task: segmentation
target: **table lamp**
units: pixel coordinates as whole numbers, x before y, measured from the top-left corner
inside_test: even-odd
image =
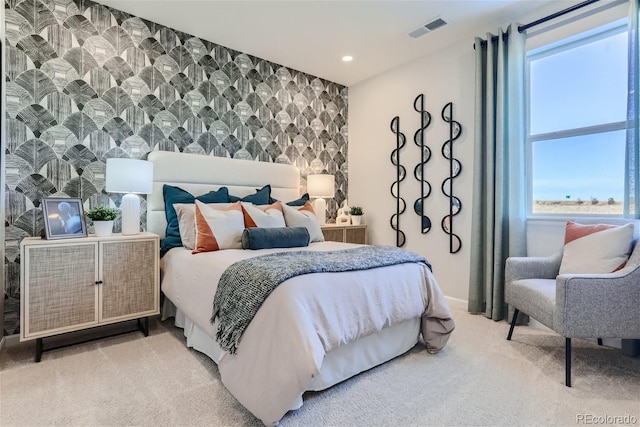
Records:
[[[148,161],[136,159],[118,158],[109,158],[106,162],[106,178],[105,191],[113,193],[125,193],[121,200],[122,234],[127,235],[132,235],[139,234],[140,230],[140,199],[136,194],[148,194],[152,192],[153,172],[153,164]]]
[[[326,202],[325,198],[330,198],[334,197],[335,191],[335,184],[334,175],[326,174],[307,175],[307,190],[309,194],[309,197],[317,199],[313,205],[318,221],[321,225],[326,223]]]

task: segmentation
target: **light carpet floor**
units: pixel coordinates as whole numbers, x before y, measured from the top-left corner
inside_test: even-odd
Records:
[[[517,327],[512,342],[506,341],[507,323],[494,321],[453,308],[457,326],[446,348],[437,355],[430,355],[419,345],[404,355],[322,392],[306,393],[303,408],[288,413],[281,422],[281,426],[389,426],[444,425],[504,426],[575,425],[592,417],[624,417],[640,425],[640,360],[624,356],[618,350],[575,339],[573,358],[573,388],[564,387],[564,339],[554,333],[524,326]],[[205,356],[187,348],[181,331],[169,321],[154,323],[148,338],[136,332],[44,353],[42,363],[33,363],[33,344],[8,347],[0,355],[0,426],[87,426],[91,425],[188,426],[244,426],[261,424],[228,393],[222,384],[215,364]],[[590,418],[596,421],[616,421],[612,418]]]

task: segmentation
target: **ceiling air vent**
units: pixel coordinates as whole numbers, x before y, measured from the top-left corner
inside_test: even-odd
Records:
[[[422,26],[410,32],[409,36],[413,38],[418,38],[447,24],[447,22],[440,16],[428,22]]]

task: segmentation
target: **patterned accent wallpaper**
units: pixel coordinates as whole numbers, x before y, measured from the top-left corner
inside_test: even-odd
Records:
[[[6,48],[6,135],[3,141],[6,159],[5,323],[5,333],[17,333],[19,306],[19,242],[22,237],[39,235],[43,225],[39,199],[50,196],[82,197],[85,210],[96,205],[119,205],[120,195],[105,193],[105,161],[109,157],[145,158],[149,151],[161,150],[293,164],[300,169],[304,192],[307,174],[325,172],[336,174],[336,197],[328,202],[328,213],[333,219],[347,192],[347,117],[348,89],[343,86],[213,43],[87,0],[5,0]]]

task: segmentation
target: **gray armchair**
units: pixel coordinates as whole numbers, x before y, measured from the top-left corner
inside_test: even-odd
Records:
[[[507,340],[511,339],[520,311],[565,337],[565,385],[571,387],[571,338],[597,338],[600,344],[602,338],[622,338],[624,344],[633,342],[624,339],[640,339],[640,244],[637,244],[640,231],[640,221],[627,221],[635,224],[634,248],[625,267],[617,272],[605,274],[568,274],[558,275],[563,252],[547,257],[512,257],[507,259],[505,270],[505,301],[515,308]],[[615,223],[619,225],[621,221],[602,220],[587,222]],[[577,221],[583,223],[588,221]]]

